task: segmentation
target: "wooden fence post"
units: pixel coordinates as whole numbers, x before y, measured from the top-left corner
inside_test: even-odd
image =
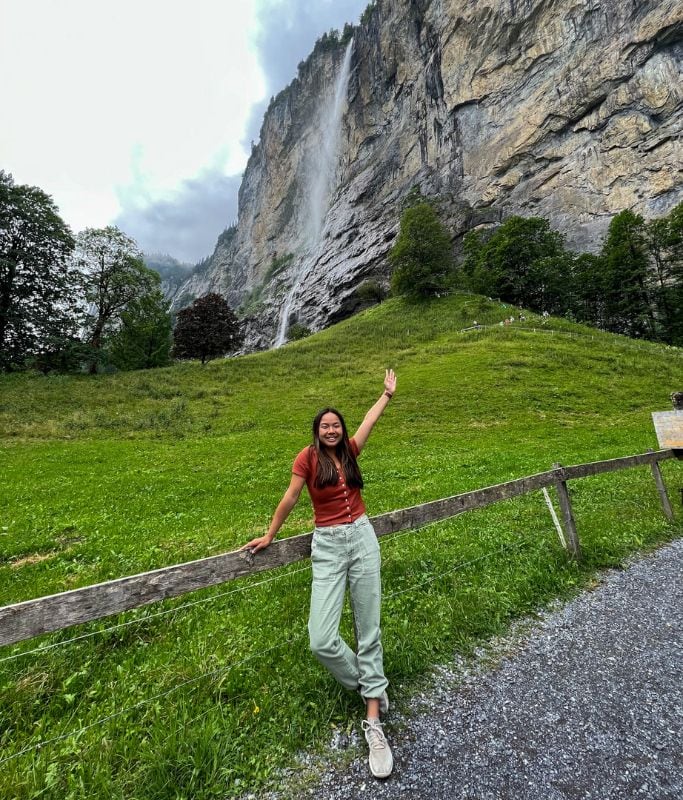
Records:
[[[555,484],[561,509],[563,516],[567,538],[567,544],[571,557],[576,560],[581,560],[581,554],[579,540],[572,509],[571,500],[566,481],[562,479],[564,476],[564,471],[561,465],[557,463],[553,465],[554,469],[558,471],[558,479]]]
[[[670,521],[674,521],[674,515],[660,468],[658,462],[654,461],[651,464],[651,469],[660,498],[663,509],[665,515]],[[653,452],[655,451],[649,450],[647,452]]]

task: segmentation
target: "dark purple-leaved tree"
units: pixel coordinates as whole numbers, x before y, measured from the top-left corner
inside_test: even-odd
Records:
[[[227,354],[238,349],[242,342],[242,335],[238,319],[223,297],[214,292],[197,299],[188,307],[178,312],[174,335],[173,357],[181,359],[200,359],[203,364],[209,359]]]

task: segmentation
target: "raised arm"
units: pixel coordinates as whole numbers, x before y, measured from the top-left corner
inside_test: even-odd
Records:
[[[396,387],[396,377],[393,370],[390,369],[385,371],[384,389],[383,393],[373,406],[368,411],[364,419],[354,436],[359,451],[362,450],[374,426],[384,411],[395,391]]]
[[[248,549],[254,553],[270,545],[297,502],[305,483],[305,479],[298,475],[292,474],[290,484],[283,497],[276,509],[267,532],[264,536],[253,539],[239,549],[244,550]]]

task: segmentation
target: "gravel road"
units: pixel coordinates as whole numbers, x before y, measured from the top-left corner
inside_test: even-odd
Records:
[[[679,800],[683,795],[683,540],[679,540],[630,565],[626,570],[604,572],[596,588],[546,613],[537,621],[522,625],[493,647],[499,655],[492,667],[465,662],[438,670],[434,689],[417,697],[406,717],[390,712],[384,725],[396,759],[394,773],[383,783],[369,776],[363,741],[358,751],[364,753],[342,768],[317,765],[318,780],[297,794],[331,800],[351,798],[427,798],[431,800],[602,800],[640,798]]]

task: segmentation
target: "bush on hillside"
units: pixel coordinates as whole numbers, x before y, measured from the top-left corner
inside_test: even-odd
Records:
[[[287,336],[288,341],[296,341],[307,337],[311,334],[311,330],[303,324],[297,322],[288,327]]]
[[[378,281],[370,279],[365,281],[358,286],[355,291],[355,295],[361,302],[370,304],[381,303],[386,297],[386,291]]]

